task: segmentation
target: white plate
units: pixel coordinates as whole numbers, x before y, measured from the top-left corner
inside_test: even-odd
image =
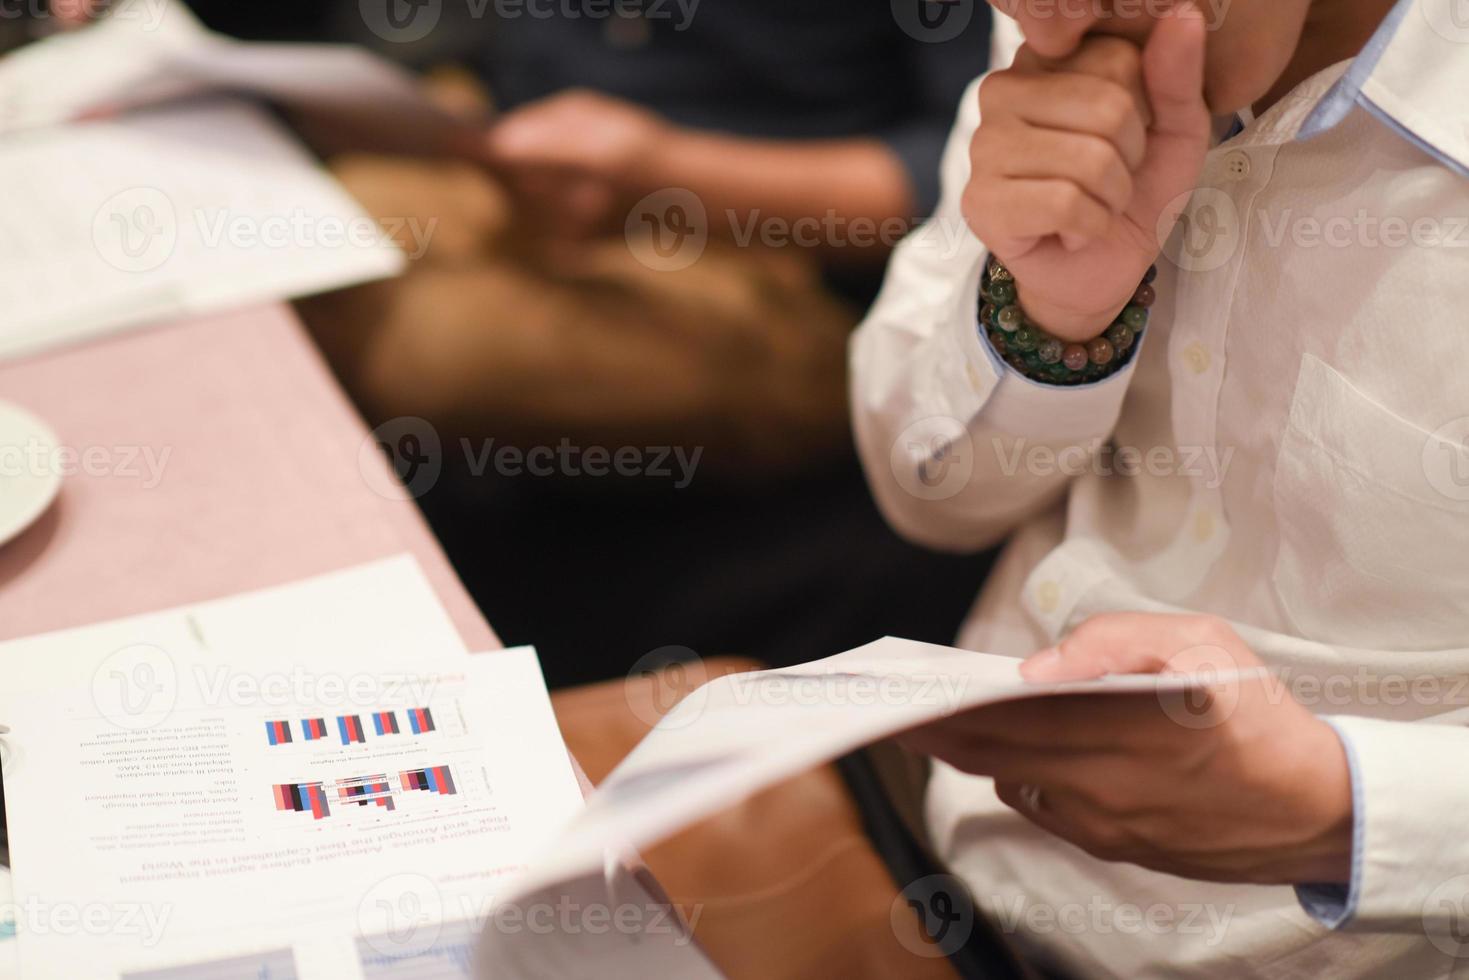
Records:
[[[0,546],[16,537],[40,517],[55,499],[60,489],[61,476],[55,464],[55,452],[60,444],[56,434],[37,417],[13,404],[0,402]]]

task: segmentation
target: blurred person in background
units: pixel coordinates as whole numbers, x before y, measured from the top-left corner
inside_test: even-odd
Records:
[[[339,154],[332,169],[373,214],[418,230],[407,275],[301,303],[303,315],[347,390],[393,448],[406,424],[444,469],[419,500],[457,568],[507,642],[536,642],[553,686],[619,675],[650,650],[660,659],[735,652],[778,664],[821,657],[889,633],[942,641],[952,636],[990,560],[930,554],[900,541],[875,510],[854,455],[846,405],[846,339],[875,293],[888,250],[935,205],[939,156],[960,94],[989,62],[989,10],[972,0],[847,4],[829,0],[450,0],[242,4],[197,0],[191,5],[210,27],[247,38],[354,40],[423,70],[454,61],[470,70],[438,90],[460,107],[492,102],[496,113],[474,161]]]
[[[336,173],[380,217],[439,220],[428,249],[403,278],[313,300],[302,308],[324,351],[373,424],[406,416],[427,419],[440,439],[445,469],[437,487],[420,500],[466,581],[507,641],[535,641],[554,685],[620,674],[639,656],[676,644],[706,654],[736,651],[772,662],[806,661],[891,633],[947,639],[989,560],[931,555],[899,541],[876,514],[853,456],[845,398],[845,341],[876,289],[888,248],[935,204],[938,161],[959,94],[989,61],[989,18],[983,5],[904,0],[895,5],[781,0],[647,3],[495,4],[451,33],[476,39],[470,58],[500,114],[486,134],[480,164],[359,157],[337,159]],[[504,446],[524,451],[558,449],[552,477],[501,465]],[[623,475],[585,476],[597,449],[628,450]],[[636,248],[642,227],[663,251]],[[456,15],[444,4],[439,29]]]

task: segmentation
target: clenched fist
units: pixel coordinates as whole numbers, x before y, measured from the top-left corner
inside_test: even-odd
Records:
[[[1205,25],[1196,8],[1183,4],[1158,20],[1143,49],[1121,37],[1086,35],[1068,56],[1044,59],[1027,44],[1009,69],[991,74],[980,87],[981,121],[971,146],[971,177],[963,199],[963,213],[972,230],[1013,273],[1025,314],[1043,329],[1066,340],[1085,341],[1102,333],[1126,304],[1159,251],[1158,223],[1166,207],[1195,186],[1210,139],[1210,119],[1203,95]]]

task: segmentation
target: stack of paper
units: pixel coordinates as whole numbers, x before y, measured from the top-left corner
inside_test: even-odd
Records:
[[[265,592],[0,645],[8,676],[0,713],[14,731],[5,737],[4,773],[15,883],[20,975],[45,980],[157,980],[469,978],[480,932],[534,935],[536,960],[560,955],[544,929],[498,911],[509,884],[581,809],[581,793],[531,649],[469,656],[412,560],[397,559]],[[668,975],[710,975],[680,929],[665,934],[604,935],[586,965],[637,959],[623,975],[641,976],[663,956],[694,966]],[[609,904],[608,887],[599,873],[579,901]],[[624,882],[613,886],[651,910],[655,900]],[[555,925],[567,889],[547,901]]]
[[[0,61],[0,166],[9,176],[0,188],[0,259],[7,271],[0,295],[0,358],[20,355],[110,330],[259,301],[310,294],[398,274],[406,263],[388,228],[362,210],[284,128],[262,109],[220,94],[243,93],[314,113],[342,131],[388,133],[423,152],[446,152],[480,132],[476,124],[435,109],[405,71],[357,49],[326,45],[249,45],[203,31],[179,0],[127,0],[98,25],[32,45]],[[432,227],[408,229],[426,248]]]

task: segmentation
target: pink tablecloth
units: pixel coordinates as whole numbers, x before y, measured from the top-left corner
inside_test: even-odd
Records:
[[[0,397],[21,404],[50,423],[66,447],[91,454],[92,472],[67,476],[57,504],[19,539],[0,547],[0,640],[119,617],[273,585],[406,551],[416,556],[471,650],[500,646],[463,589],[413,503],[384,497],[370,487],[359,466],[359,451],[368,433],[287,306],[270,306],[122,335],[0,366]],[[147,463],[150,455],[161,477],[154,486]]]

